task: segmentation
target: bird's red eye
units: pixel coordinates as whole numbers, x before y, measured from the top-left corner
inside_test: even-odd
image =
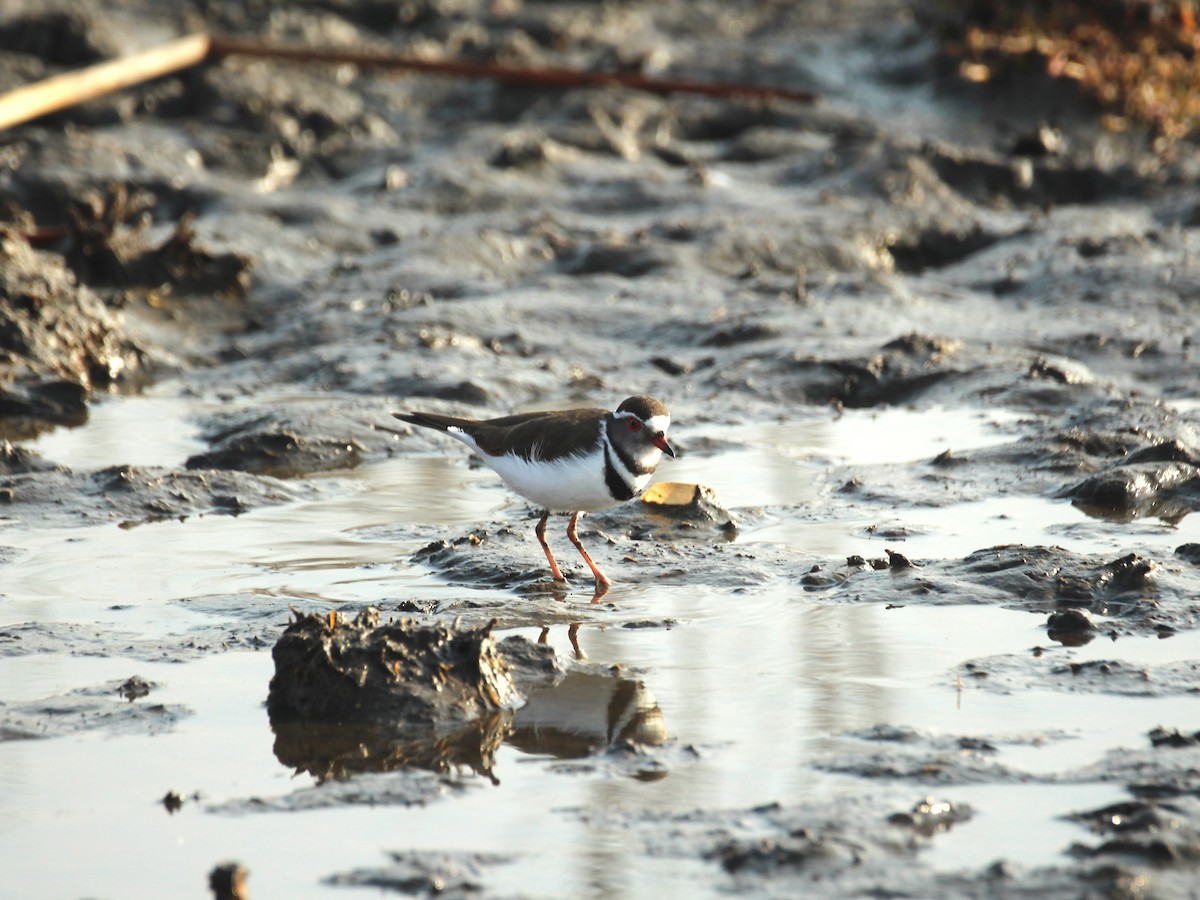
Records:
[[[634,432],[639,432],[643,424],[636,418],[630,418],[628,421],[629,429]]]

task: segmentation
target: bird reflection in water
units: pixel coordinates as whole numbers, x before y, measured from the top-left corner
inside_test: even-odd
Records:
[[[576,671],[569,674],[556,686],[533,691],[525,704],[514,715],[510,733],[505,740],[524,752],[546,754],[565,759],[576,759],[620,745],[660,746],[669,738],[663,714],[656,699],[642,681],[607,672]]]
[[[580,644],[578,638],[578,632],[582,623],[573,623],[568,628],[567,636],[575,656],[575,660],[586,660],[587,656]],[[544,645],[549,643],[550,626],[543,626],[536,643]]]
[[[574,760],[621,747],[662,745],[670,737],[656,699],[642,681],[608,670],[570,672],[558,684],[532,690],[525,705],[514,713],[504,712],[452,729],[389,728],[385,726],[302,721],[272,721],[275,755],[283,765],[314,776],[318,782],[345,779],[360,773],[418,769],[441,773],[466,768],[499,784],[494,771],[496,754],[503,741],[524,752]]]

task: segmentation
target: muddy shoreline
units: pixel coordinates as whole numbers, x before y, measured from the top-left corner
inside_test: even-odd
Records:
[[[155,742],[208,719],[203,690],[177,691],[161,673],[271,649],[296,616],[369,607],[435,628],[490,628],[554,645],[567,687],[449,738],[276,729],[272,765],[306,779],[274,796],[229,792],[184,805],[209,820],[269,817],[284,834],[301,810],[428,809],[432,821],[513,777],[512,753],[536,760],[548,785],[664,784],[715,767],[739,735],[707,732],[666,702],[675,679],[636,651],[709,636],[713,661],[745,655],[712,626],[739,603],[769,643],[780,603],[811,616],[1024,613],[1023,643],[963,651],[938,677],[986,705],[1027,694],[1059,703],[1143,702],[1157,711],[1200,690],[1198,663],[1169,655],[1200,624],[1200,403],[1197,399],[1200,192],[1194,153],[1158,153],[1145,133],[1111,133],[1065,83],[1022,72],[986,85],[958,79],[940,48],[946,15],[934,3],[852,2],[828,11],[772,4],[257,4],[160,5],[124,0],[103,9],[18,2],[0,18],[0,88],[102,59],[195,29],[537,64],[583,64],[782,84],[819,93],[817,105],[594,91],[545,92],[490,83],[228,60],[10,130],[0,137],[0,189],[0,668],[82,660],[121,668],[94,681],[44,679],[0,698],[0,748],[116,736]],[[837,787],[764,794],[763,805],[708,799],[547,808],[587,836],[620,831],[639,867],[677,863],[694,893],[855,896],[885,889],[927,896],[1187,896],[1196,858],[1196,725],[1190,713],[1046,772],[1028,762],[1029,747],[1068,744],[1085,717],[1054,730],[1014,718],[962,732],[883,719],[814,732],[803,775]],[[674,521],[636,503],[586,518],[580,535],[625,590],[590,605],[582,565],[569,560],[567,591],[548,583],[530,515],[452,447],[389,416],[404,405],[469,415],[616,402],[638,392],[668,401],[683,481],[736,476],[714,496],[731,517]],[[514,890],[527,859],[485,847],[462,852],[449,834],[438,850],[392,844],[381,867],[328,861],[312,895],[368,884],[392,891],[544,895],[544,884]],[[1076,827],[1076,841],[1050,859],[930,864],[931,853],[995,819],[987,787],[1111,785],[1123,806],[1058,803],[1029,827]],[[179,412],[143,432],[167,448],[150,461],[132,442],[94,450],[103,416],[146,398]],[[904,430],[965,420],[972,430],[925,435],[918,455],[866,451],[913,440]],[[722,663],[688,659],[697,683],[730,678]],[[21,842],[0,828],[0,859],[19,859]],[[267,700],[266,679],[242,688],[248,704]],[[272,849],[237,861],[271,871]],[[155,562],[208,547],[208,561]],[[600,875],[580,889],[604,895]],[[844,431],[849,445],[817,442]]]

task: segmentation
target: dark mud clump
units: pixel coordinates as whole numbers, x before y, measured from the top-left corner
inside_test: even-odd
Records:
[[[604,546],[620,552],[619,564],[627,569],[615,575],[617,581],[677,580],[703,572],[706,583],[729,585],[757,583],[767,577],[750,552],[734,545],[740,524],[708,486],[663,481],[651,486],[638,502],[621,505],[580,518],[579,532],[602,568],[612,571]],[[491,531],[476,529],[467,534],[430,543],[416,552],[413,559],[466,583],[506,589],[514,588],[529,593],[548,591],[560,596],[567,588],[551,581],[540,552],[532,553],[533,530],[504,526]],[[568,548],[566,554],[555,553],[568,578],[573,580],[578,557]],[[547,531],[549,543],[556,546],[562,532],[556,524],[564,520],[556,516]],[[753,521],[759,516],[757,510],[742,510],[739,517]],[[586,583],[586,576],[579,575],[580,583]]]
[[[180,705],[143,702],[155,685],[136,676],[125,679],[77,689],[23,703],[0,703],[0,741],[55,737],[84,731],[101,730],[118,734],[155,734],[169,730],[181,719],[189,715],[191,711]]]
[[[189,469],[232,469],[282,477],[288,477],[315,472],[354,468],[361,460],[363,448],[352,439],[319,436],[310,438],[285,430],[277,430],[235,435],[223,440],[213,450],[194,455],[186,461]]]
[[[126,333],[119,317],[90,289],[79,284],[59,256],[34,250],[27,243],[9,236],[0,236],[0,378],[0,420],[6,436],[26,437],[42,427],[39,423],[80,424],[86,416],[85,397],[92,388],[108,386],[138,366],[142,354]]]
[[[1157,769],[1158,779],[1130,785],[1131,799],[1068,815],[1068,819],[1084,826],[1093,834],[1093,841],[1076,841],[1067,852],[1090,872],[1113,872],[1117,896],[1133,896],[1132,886],[1137,884],[1143,896],[1165,897],[1190,896],[1195,892],[1194,870],[1200,859],[1200,831],[1196,826],[1200,813],[1200,802],[1196,800],[1194,770],[1187,789],[1170,786],[1171,776],[1162,779],[1162,764],[1150,763],[1146,768],[1146,775]],[[1174,766],[1177,773],[1195,762],[1195,751],[1192,747],[1191,757]],[[1153,753],[1177,753],[1182,751],[1166,750]]]
[[[1200,745],[1200,732],[1185,734],[1177,728],[1169,729],[1159,726],[1152,730],[1149,735],[1149,739],[1154,747],[1194,747]]]
[[[1047,637],[1065,646],[1083,646],[1094,638],[1097,630],[1094,621],[1085,611],[1077,609],[1067,609],[1059,612],[1051,613],[1046,623]]]
[[[415,552],[413,556],[414,561],[453,575],[457,583],[460,579],[470,584],[504,589],[526,585],[536,585],[549,578],[549,571],[531,557],[528,567],[518,560],[522,555],[517,549],[525,543],[525,533],[503,526],[492,531],[477,529],[455,538],[434,541]]]
[[[1200,836],[1192,824],[1199,809],[1194,798],[1177,798],[1169,801],[1135,800],[1115,804],[1070,817],[1091,828],[1102,839],[1099,844],[1091,846],[1077,844],[1071,849],[1074,856],[1134,860],[1145,863],[1184,865],[1200,861]]]
[[[540,647],[540,654],[524,647],[507,659],[492,636],[493,623],[476,627],[421,625],[412,620],[381,622],[378,609],[366,608],[352,620],[340,613],[296,615],[274,647],[275,674],[270,683],[267,708],[276,737],[275,754],[282,763],[324,781],[369,772],[417,769],[443,773],[462,765],[493,780],[494,755],[509,730],[513,709],[524,698],[513,678],[513,667],[534,663],[521,673],[527,679],[553,678],[557,671],[550,648]]]
[[[241,296],[248,283],[249,260],[234,254],[214,254],[196,245],[193,214],[184,214],[164,242],[155,246],[147,240],[155,197],[119,184],[104,193],[89,190],[68,205],[68,223],[54,251],[33,249],[18,233],[39,234],[27,214],[18,214],[19,226],[0,232],[0,339],[0,416],[6,436],[27,437],[48,424],[80,425],[86,418],[86,401],[91,391],[146,377],[154,356],[170,357],[169,351],[145,343],[130,325],[126,308],[134,290],[161,308],[168,293]],[[149,307],[140,309],[152,319],[159,316]]]
[[[367,886],[410,896],[441,896],[462,897],[482,895],[485,891],[485,873],[488,868],[514,861],[509,857],[481,853],[459,852],[453,853],[404,851],[389,853],[390,861],[386,866],[335,874],[326,879],[326,883],[336,886]]]
[[[55,468],[53,464],[46,461],[37,452],[26,447],[13,444],[4,439],[0,444],[0,475],[9,475],[33,472],[44,472]],[[11,493],[5,498],[11,502]]]
[[[148,191],[130,189],[126,184],[117,183],[104,192],[89,190],[69,205],[68,245],[64,249],[65,259],[81,280],[98,287],[139,288],[194,294],[215,293],[239,297],[245,292],[249,279],[249,260],[232,253],[212,253],[196,243],[194,212],[184,213],[176,222],[169,236],[159,245],[152,244],[148,237],[157,198]]]
[[[903,403],[927,391],[934,385],[963,376],[973,368],[968,360],[959,355],[964,346],[956,340],[918,334],[912,334],[887,343],[878,354],[862,360],[836,360],[796,359],[793,376],[805,384],[802,392],[812,402],[833,402],[853,408]]]
[[[210,513],[236,515],[256,507],[292,501],[317,494],[318,488],[310,483],[284,482],[271,477],[232,471],[176,471],[152,467],[118,466],[80,474],[59,468],[0,476],[0,503],[19,513],[26,524],[57,525],[91,525],[116,521],[126,527],[147,523]]]
[[[352,620],[339,613],[297,615],[274,647],[275,674],[271,682],[267,708],[273,721],[297,720],[423,726],[470,721],[514,708],[522,699],[507,663],[497,649],[490,624],[472,629],[420,624],[410,620],[381,623],[378,609],[367,608]]]
[[[1013,694],[1036,690],[1109,696],[1144,697],[1185,697],[1195,694],[1200,664],[1190,661],[1155,664],[1133,664],[1114,658],[1079,661],[1065,659],[1050,648],[1034,647],[1028,654],[1012,654],[968,661],[960,665],[961,682],[979,689],[1008,694]],[[1079,646],[1073,635],[1060,642],[1066,647]],[[1052,632],[1050,640],[1059,640]]]
[[[1175,440],[1168,440],[1135,449],[1114,465],[1065,489],[1060,496],[1068,498],[1090,515],[1119,522],[1126,522],[1145,517],[1156,517],[1175,525],[1188,514],[1200,508],[1200,452]]]
[[[352,398],[332,397],[292,402],[284,409],[261,410],[257,408],[219,413],[204,423],[203,434],[211,448],[190,457],[186,464],[189,469],[235,470],[284,478],[353,468],[369,456],[378,456],[390,449],[396,438],[388,426],[378,427],[382,412],[378,403]]]
[[[1021,745],[1044,739],[1044,735],[999,737],[990,735],[933,735],[904,726],[878,725],[870,729],[845,735],[855,741],[817,765],[826,770],[885,782],[899,779],[947,785],[971,783],[1020,783],[1027,775],[1003,763],[1000,750],[1007,745]]]
[[[737,534],[737,524],[731,513],[720,503],[714,490],[705,485],[670,482],[658,482],[650,487],[640,498],[642,507],[650,518],[688,528],[707,527],[719,529],[732,540]]]
[[[972,812],[969,806],[926,797],[914,805],[910,811],[894,813],[887,820],[894,832],[874,826],[872,835],[864,835],[867,841],[875,841],[878,845],[869,849],[866,843],[859,845],[850,831],[844,831],[827,823],[822,827],[804,826],[786,835],[776,835],[760,840],[731,839],[708,853],[729,875],[773,878],[791,876],[816,881],[856,864],[861,855],[882,851],[913,853],[920,845],[921,839],[929,838],[970,820]],[[765,808],[759,812],[770,818],[785,818],[789,813],[781,808]]]
[[[977,551],[961,560],[923,561],[921,565],[904,567],[855,565],[841,572],[812,574],[804,579],[808,590],[861,601],[894,602],[903,597],[926,604],[939,603],[988,602],[1058,617],[1049,621],[1049,628],[1074,640],[1092,631],[1162,635],[1193,628],[1200,619],[1200,605],[1195,602],[1200,581],[1193,567],[1173,560],[1158,561],[1131,554],[1109,561],[1079,554],[1058,547],[1005,545]],[[1061,616],[1071,610],[1087,611],[1088,623],[1077,616]]]

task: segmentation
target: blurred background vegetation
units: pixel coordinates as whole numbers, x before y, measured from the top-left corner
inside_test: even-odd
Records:
[[[1181,140],[1196,137],[1200,116],[1200,71],[1196,63],[1200,39],[1193,0],[1026,0],[976,0],[968,5],[959,33],[951,36],[948,52],[957,59],[961,74],[974,81],[990,81],[1017,67],[1038,66],[1054,77],[1072,79],[1100,105],[1105,128],[1123,132],[1140,123],[1150,129],[1157,150],[1170,150]]]

